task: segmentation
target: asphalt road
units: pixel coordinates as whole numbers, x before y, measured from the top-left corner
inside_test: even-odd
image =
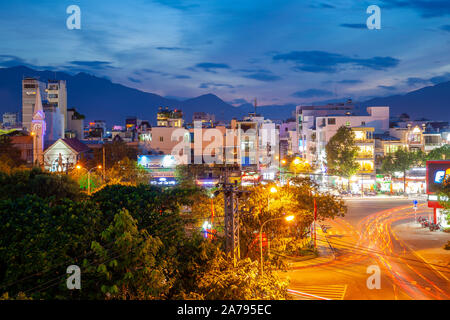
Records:
[[[330,299],[379,299],[383,300],[410,299],[450,299],[450,261],[441,265],[430,261],[430,255],[425,256],[415,249],[421,245],[423,236],[430,236],[425,230],[415,238],[401,239],[409,234],[405,231],[398,233],[396,228],[405,224],[414,221],[414,213],[411,200],[367,199],[347,200],[348,214],[341,218],[323,223],[331,228],[327,230],[327,239],[335,250],[336,259],[328,263],[289,271],[283,275],[290,279],[290,289],[299,292],[308,294],[311,299],[325,298]],[[427,241],[427,249],[440,250],[443,240],[450,239],[450,234],[441,234],[440,241]],[[423,202],[419,204],[418,215],[428,216],[431,211]],[[371,279],[368,286],[368,278],[373,275],[374,270],[379,270],[379,288],[376,287],[377,282]],[[304,294],[295,298],[305,298]]]

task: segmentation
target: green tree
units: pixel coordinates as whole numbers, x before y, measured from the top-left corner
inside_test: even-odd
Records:
[[[0,171],[5,172],[10,172],[12,168],[18,167],[25,164],[25,163],[21,157],[21,151],[12,144],[11,137],[5,134],[0,135]]]
[[[22,197],[0,201],[0,294],[7,292],[13,297],[22,292],[31,297],[37,299],[70,298],[75,292],[67,290],[65,282],[67,265],[81,265],[84,256],[90,253],[90,244],[101,232],[102,214],[92,202],[74,202],[63,198],[58,204],[51,204],[47,199],[41,198],[36,195],[25,195]]]
[[[244,259],[238,262],[238,264],[235,268],[232,263],[223,256],[220,256],[212,261],[210,269],[199,279],[196,291],[189,294],[185,297],[190,299],[225,300],[275,300],[288,299],[287,290],[288,282],[281,281],[276,274],[268,270],[261,276],[257,261],[252,261],[249,259]]]
[[[66,175],[60,175],[48,173],[43,171],[39,168],[34,168],[30,170],[13,170],[10,174],[0,172],[0,199],[13,199],[20,195],[31,194],[37,195],[43,198],[51,198],[55,201],[62,199],[73,199],[71,200],[81,199],[83,196],[79,189],[78,184],[70,177]]]
[[[359,170],[359,165],[356,161],[356,157],[358,152],[358,148],[355,144],[354,132],[349,127],[341,126],[334,136],[330,139],[326,146],[327,165],[329,174],[337,175],[349,179]]]
[[[406,192],[406,172],[415,166],[423,164],[424,160],[424,156],[423,152],[409,151],[404,148],[400,148],[392,154],[387,155],[382,158],[381,171],[388,174],[392,175],[396,172],[403,172],[403,188],[405,194]]]
[[[85,260],[84,266],[88,273],[99,273],[101,276],[101,291],[106,299],[120,299],[124,300],[135,299],[156,299],[161,298],[164,293],[169,287],[171,283],[164,277],[162,261],[157,259],[157,255],[162,246],[161,239],[150,236],[145,229],[138,230],[137,222],[129,213],[126,209],[122,209],[114,217],[114,221],[101,234],[101,241],[92,241],[92,248],[95,254],[94,264]]]
[[[446,144],[429,152],[427,156],[426,155],[426,160],[450,160],[450,145]]]

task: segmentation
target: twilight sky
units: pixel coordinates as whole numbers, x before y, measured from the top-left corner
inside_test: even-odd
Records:
[[[157,0],[151,1],[137,0],[115,1],[93,0],[15,0],[0,2],[0,67],[25,65],[39,69],[59,70],[74,73],[84,71],[132,87],[170,97],[191,97],[212,92],[228,102],[240,103],[257,97],[261,104],[302,103],[348,97],[362,100],[368,97],[389,95],[406,92],[431,84],[450,80],[450,0],[387,0],[383,1],[343,0],[310,1],[270,0]],[[68,30],[66,26],[66,8],[74,3],[81,8],[81,30]],[[366,8],[374,3],[381,8],[381,30],[368,30],[365,24],[368,16]]]

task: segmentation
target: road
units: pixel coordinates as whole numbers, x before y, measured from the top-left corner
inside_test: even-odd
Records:
[[[330,228],[327,232],[327,239],[335,251],[336,259],[324,264],[291,270],[283,274],[291,280],[289,287],[294,298],[329,299],[378,299],[382,300],[411,299],[450,299],[450,260],[440,264],[430,262],[429,255],[419,254],[420,249],[428,250],[423,246],[437,246],[436,250],[444,251],[440,249],[441,244],[450,239],[450,234],[440,233],[440,239],[426,242],[422,240],[424,236],[435,236],[430,232],[420,231],[416,238],[405,240],[405,223],[411,224],[414,220],[414,213],[411,200],[376,200],[362,199],[347,201],[348,212],[345,217],[325,222]],[[368,289],[367,280],[373,273],[368,273],[368,269],[378,267],[380,271],[380,288]],[[423,202],[417,211],[417,215],[428,216],[432,213]],[[450,258],[445,252],[444,259]]]

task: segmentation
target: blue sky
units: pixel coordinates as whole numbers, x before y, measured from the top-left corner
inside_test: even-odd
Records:
[[[252,101],[255,96],[262,104],[304,103],[350,97],[361,100],[368,97],[389,95],[405,92],[450,79],[450,0],[402,0],[376,1],[346,0],[311,1],[225,0],[186,1],[172,0],[146,1],[142,0],[110,1],[97,0],[93,1],[60,0],[48,1],[16,0],[0,2],[0,67],[22,64],[41,69],[59,70],[74,73],[82,71],[109,78],[115,82],[165,96],[178,97],[191,97],[212,92],[228,102]],[[81,30],[67,30],[66,25],[66,8],[74,3],[81,8]],[[366,8],[374,3],[381,8],[381,30],[370,30],[365,27],[367,17]]]

